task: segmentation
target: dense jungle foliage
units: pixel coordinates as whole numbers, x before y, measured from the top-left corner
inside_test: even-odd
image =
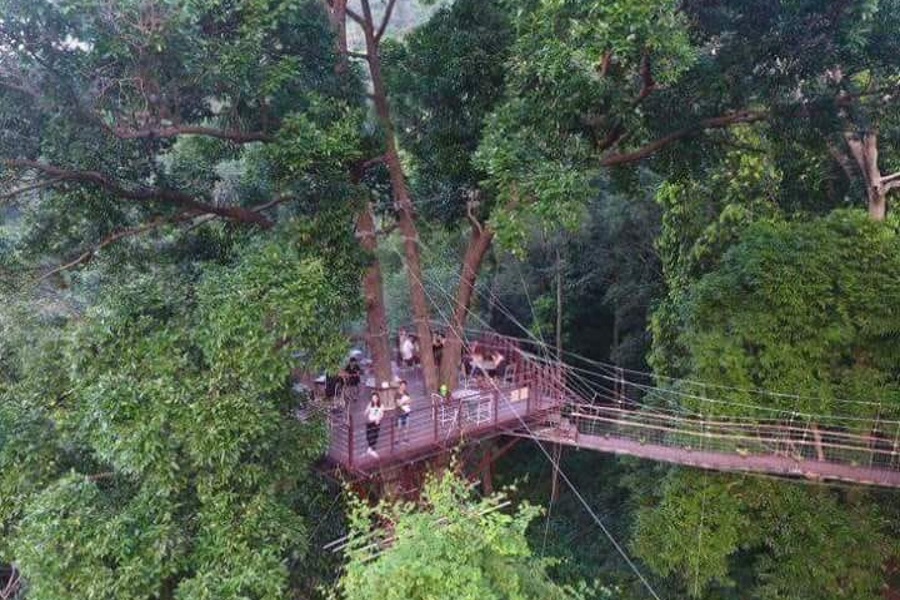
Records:
[[[0,0],[0,564],[0,600],[269,600],[295,598],[654,599],[865,600],[900,598],[900,491],[893,489],[700,470],[579,450],[560,450],[561,477],[550,466],[556,450],[525,441],[504,448],[492,467],[482,460],[506,441],[475,442],[426,476],[412,497],[349,476],[337,482],[322,467],[329,440],[327,413],[295,384],[299,374],[337,371],[354,345],[366,345],[378,380],[391,371],[388,335],[404,324],[428,340],[435,321],[450,333],[440,366],[427,351],[421,366],[427,392],[457,376],[468,326],[525,338],[580,367],[578,384],[589,389],[616,365],[646,385],[630,389],[630,402],[679,414],[763,422],[775,413],[809,430],[814,417],[895,445],[900,434],[900,226],[893,203],[900,185],[900,0]]]

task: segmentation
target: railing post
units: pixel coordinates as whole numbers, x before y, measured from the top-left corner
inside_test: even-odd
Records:
[[[870,455],[869,466],[873,467],[875,455],[878,447],[877,441],[878,443],[879,428],[881,408],[879,404],[879,407],[874,426],[870,434]]]
[[[499,398],[500,392],[496,388],[493,394],[493,416],[494,426],[496,427],[498,423],[498,410]]]
[[[890,466],[893,466],[894,461],[900,456],[900,423],[898,423],[897,428],[897,432],[894,439],[891,456],[889,463]],[[900,467],[900,461],[898,461],[898,467]]]
[[[433,443],[437,444],[439,437],[438,429],[439,421],[439,415],[442,408],[440,405],[443,401],[437,403],[433,402],[432,405],[432,410],[433,428],[434,438]]]
[[[529,392],[526,398],[526,416],[530,414],[531,409],[532,397],[539,393],[539,382],[535,379]]]
[[[398,415],[392,415],[390,421],[390,437],[389,448],[391,456],[394,452],[395,444],[395,434],[396,426]]]
[[[347,448],[348,456],[348,467],[352,468],[353,464],[354,436],[353,419],[352,412],[349,416],[348,425],[348,450]]]

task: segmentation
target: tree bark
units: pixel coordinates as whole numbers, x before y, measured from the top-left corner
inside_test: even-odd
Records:
[[[389,335],[383,292],[383,279],[379,261],[374,256],[377,246],[374,216],[371,203],[367,203],[359,215],[357,223],[357,232],[362,247],[374,257],[363,278],[363,285],[366,315],[366,342],[372,357],[376,382],[390,381],[392,374]]]
[[[347,37],[346,22],[347,0],[326,0],[326,9],[336,36],[336,45],[338,53],[338,61],[335,67],[335,72],[340,75],[348,73],[349,67]]]
[[[883,176],[878,165],[878,132],[873,130],[860,133],[845,133],[845,139],[850,152],[862,175],[866,189],[869,217],[877,221],[884,221],[887,213],[887,195],[893,189],[900,186],[900,173]]]
[[[414,218],[414,210],[405,175],[398,153],[394,129],[381,68],[378,37],[368,0],[362,0],[363,17],[361,25],[366,43],[367,57],[373,88],[372,96],[376,113],[385,135],[385,164],[388,169],[399,227],[404,240],[404,250],[410,290],[410,298],[416,333],[423,349],[430,348],[432,339],[430,323],[430,311],[424,284],[419,245],[419,237]],[[426,391],[435,392],[438,387],[438,380],[433,352],[423,350],[420,357]]]
[[[489,228],[473,223],[472,231],[462,264],[453,313],[442,357],[441,376],[441,383],[446,384],[452,391],[456,386],[461,362],[464,331],[471,302],[480,266],[490,247],[494,236],[493,231]]]

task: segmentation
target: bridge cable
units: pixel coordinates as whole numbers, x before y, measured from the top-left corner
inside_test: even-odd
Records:
[[[516,409],[506,398],[514,414],[547,459],[558,471],[560,476],[607,538],[650,593],[655,600],[662,600],[649,582],[640,571],[624,550],[559,464],[553,458]],[[441,312],[433,297],[428,293],[423,281],[407,269],[408,274],[417,279],[418,283],[429,297],[437,310]],[[447,292],[440,284],[435,283],[435,285],[443,294],[452,299],[452,295]],[[464,307],[468,314],[483,322],[483,320],[468,307]],[[497,384],[493,382],[498,398],[503,397]],[[464,338],[468,339],[464,332],[458,332],[457,336],[461,334]],[[403,258],[402,254],[395,249],[398,255]],[[442,319],[447,317],[443,314]]]

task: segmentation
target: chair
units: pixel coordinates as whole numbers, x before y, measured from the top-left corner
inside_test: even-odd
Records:
[[[433,418],[437,421],[440,428],[451,427],[455,424],[459,413],[453,407],[447,403],[442,395],[433,393],[431,396],[433,412]]]
[[[514,363],[508,363],[505,368],[502,377],[502,383],[507,384],[514,384],[516,381],[518,363],[512,362]]]

